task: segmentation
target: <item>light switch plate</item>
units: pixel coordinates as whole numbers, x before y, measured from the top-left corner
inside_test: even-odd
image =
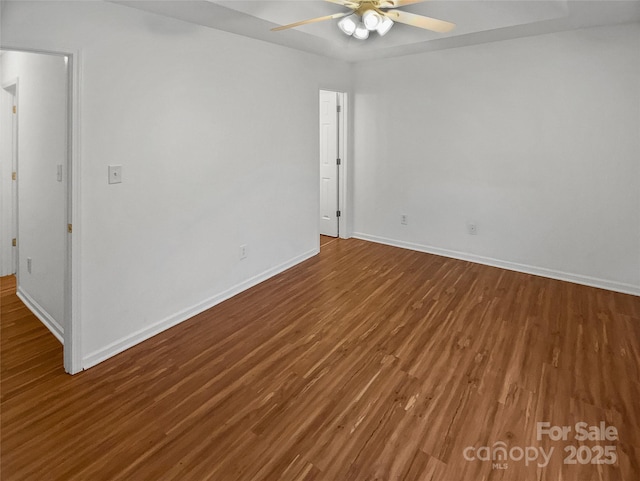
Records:
[[[120,165],[110,165],[108,168],[109,180],[109,184],[114,184],[121,183],[122,181],[122,166]]]

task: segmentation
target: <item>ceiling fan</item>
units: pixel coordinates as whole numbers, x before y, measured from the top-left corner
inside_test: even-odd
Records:
[[[271,31],[279,31],[304,25],[333,19],[342,18],[337,26],[346,34],[362,40],[366,39],[371,31],[377,31],[379,35],[384,36],[396,22],[441,33],[449,32],[456,27],[453,23],[395,9],[408,5],[423,2],[427,0],[324,0],[346,7],[351,11],[305,20],[274,28]]]

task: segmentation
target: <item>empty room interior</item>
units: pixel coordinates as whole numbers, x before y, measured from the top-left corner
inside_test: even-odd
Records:
[[[24,1],[0,0],[0,480],[369,481],[634,481],[640,480],[640,0],[586,0]]]

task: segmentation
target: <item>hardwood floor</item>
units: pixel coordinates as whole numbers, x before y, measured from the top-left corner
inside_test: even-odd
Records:
[[[320,244],[322,248],[330,243],[338,240],[338,238],[322,235],[320,235]]]
[[[73,377],[62,372],[62,347],[16,298],[12,278],[2,278],[1,311],[1,464],[3,480],[257,480],[388,481],[571,480],[640,480],[640,298],[362,241],[339,239],[324,246],[320,255],[118,356]],[[616,464],[564,464],[565,446],[583,447],[580,460],[606,445],[615,446]],[[617,441],[575,441],[575,423],[582,421],[594,426],[604,422],[618,429]],[[537,422],[573,428],[567,441],[536,440]],[[505,470],[484,459],[483,446],[498,447],[505,443],[511,454]],[[546,467],[536,465],[542,458],[536,448],[555,448]],[[515,447],[540,456],[528,466]]]

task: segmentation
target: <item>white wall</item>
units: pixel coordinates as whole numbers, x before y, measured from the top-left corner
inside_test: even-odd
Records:
[[[355,126],[354,229],[370,238],[471,256],[482,256],[604,280],[615,286],[640,287],[639,114],[638,25],[593,29],[477,46],[350,66],[344,63],[103,2],[20,2],[2,2],[2,46],[56,50],[79,54],[79,195],[80,223],[74,231],[81,256],[80,316],[84,365],[89,366],[314,253],[318,247],[318,89],[350,90],[352,71],[356,81]],[[107,184],[107,165],[123,165],[123,184]],[[467,236],[465,222],[477,221],[480,235]],[[239,261],[239,245],[248,244],[249,258]],[[409,226],[400,227],[399,214],[409,214]]]
[[[18,237],[19,260],[17,276],[19,292],[36,311],[46,324],[61,338],[64,326],[64,288],[66,237],[66,188],[65,184],[66,162],[66,91],[67,87],[66,66],[63,58],[29,53],[7,52],[0,57],[2,65],[2,85],[18,80],[18,205],[19,212]],[[57,165],[63,165],[63,182],[57,182]],[[11,206],[3,202],[3,218],[11,215]],[[30,274],[27,269],[27,258],[32,258],[32,269]],[[10,157],[3,156],[3,163],[12,161]]]
[[[640,294],[640,24],[579,30],[356,64],[355,71],[355,186],[354,229],[359,237]],[[478,235],[467,235],[466,223],[477,222]],[[407,227],[400,224],[401,213],[410,216]]]
[[[85,366],[92,364],[179,321],[268,275],[318,252],[318,89],[323,88],[348,89],[348,64],[111,4],[99,2],[7,2],[3,15],[3,44],[37,48],[80,50],[81,72],[80,98],[82,345]],[[107,165],[123,165],[123,184],[107,185]],[[239,261],[239,245],[248,244],[249,258]]]

